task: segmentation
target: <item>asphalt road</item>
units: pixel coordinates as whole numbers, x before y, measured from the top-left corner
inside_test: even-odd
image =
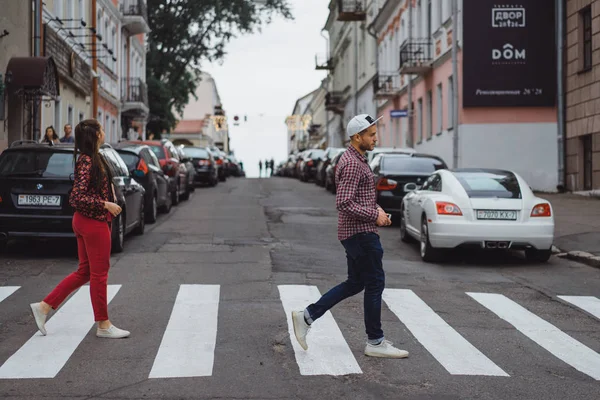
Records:
[[[365,341],[361,294],[345,301],[317,322],[309,336],[309,352],[303,352],[290,337],[286,310],[344,280],[346,267],[343,249],[336,238],[336,214],[333,196],[315,185],[284,178],[267,179],[231,179],[215,188],[197,189],[192,198],[161,218],[141,236],[129,236],[124,253],[114,256],[109,278],[110,318],[118,326],[133,332],[127,340],[96,339],[86,286],[71,298],[48,320],[48,336],[41,338],[29,313],[28,303],[41,300],[62,278],[76,268],[75,248],[66,242],[18,243],[0,256],[0,398],[5,399],[421,399],[600,399],[600,320],[592,314],[600,293],[600,270],[553,257],[548,264],[528,265],[520,254],[454,252],[443,265],[421,263],[416,245],[400,243],[398,227],[383,228],[380,232],[385,251],[386,290],[382,316],[386,338],[411,354],[404,360],[369,359],[363,355]],[[597,296],[570,298],[573,302],[588,301],[579,307],[556,296]]]

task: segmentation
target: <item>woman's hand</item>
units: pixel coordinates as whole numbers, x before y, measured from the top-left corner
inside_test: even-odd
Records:
[[[117,216],[121,213],[122,209],[118,204],[112,202],[108,202],[108,201],[104,203],[105,205],[105,209],[107,209],[112,215],[116,217]]]

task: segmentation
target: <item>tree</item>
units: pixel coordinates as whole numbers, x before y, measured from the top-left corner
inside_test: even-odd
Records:
[[[147,79],[151,117],[147,129],[159,134],[163,129],[171,130],[176,125],[176,117],[173,112],[181,113],[189,100],[189,96],[194,94],[199,82],[202,62],[221,61],[225,55],[225,48],[229,41],[239,35],[253,33],[272,21],[273,16],[280,15],[287,19],[293,19],[287,0],[148,0],[149,20],[151,31],[148,38],[147,69]]]

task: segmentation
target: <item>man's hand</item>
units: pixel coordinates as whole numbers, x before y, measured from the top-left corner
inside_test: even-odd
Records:
[[[384,210],[379,207],[378,208],[378,216],[376,221],[376,225],[381,226],[386,226],[391,225],[391,221],[388,217]]]

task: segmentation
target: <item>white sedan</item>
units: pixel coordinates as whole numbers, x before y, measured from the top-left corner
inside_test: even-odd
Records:
[[[403,198],[401,208],[401,239],[407,242],[414,238],[420,242],[420,253],[423,261],[436,261],[439,257],[442,249],[473,246],[491,249],[511,249],[524,250],[527,260],[545,263],[550,258],[554,235],[554,218],[551,204],[546,200],[536,197],[526,182],[515,172],[491,169],[456,169],[437,171],[429,177],[419,189],[414,183],[407,183],[404,188],[407,195]]]

